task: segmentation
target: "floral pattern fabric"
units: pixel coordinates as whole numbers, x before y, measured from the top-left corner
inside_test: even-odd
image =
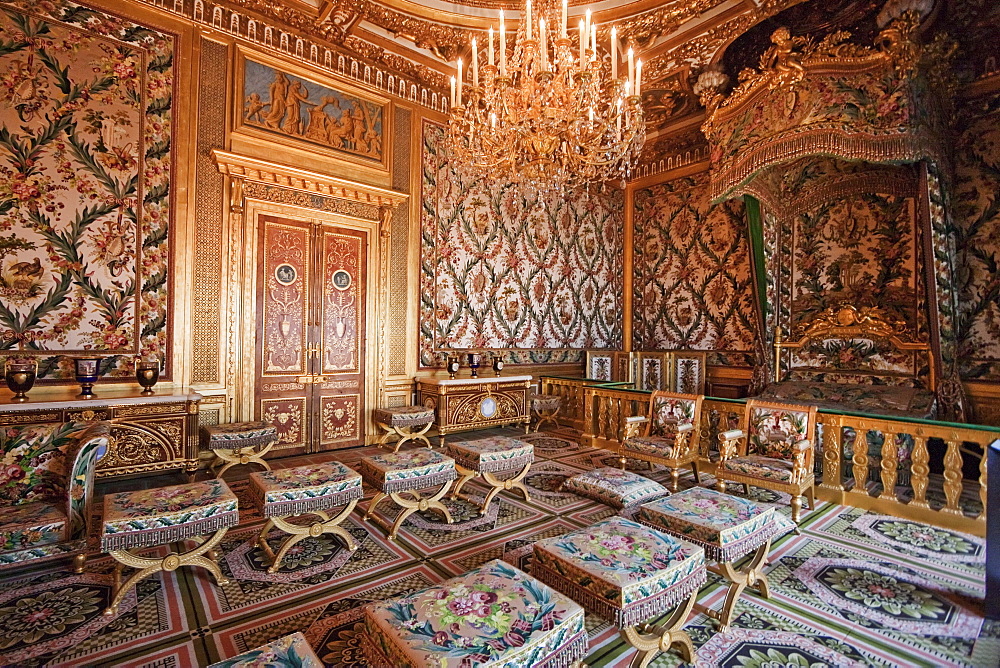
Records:
[[[635,453],[649,455],[666,459],[674,459],[674,442],[673,438],[636,436],[625,440],[623,444],[623,449],[626,454]]]
[[[232,658],[212,664],[208,668],[323,668],[323,664],[313,651],[305,637],[301,632],[295,632]]]
[[[365,608],[365,635],[363,647],[367,665],[373,668],[418,667],[452,668],[534,666],[545,668],[566,668],[584,656],[587,650],[587,635],[584,625],[584,611],[579,605],[530,576],[500,560],[494,560],[459,577],[403,597],[374,603]]]
[[[677,397],[662,396],[658,395],[653,395],[651,415],[647,436],[662,437],[666,436],[672,438],[678,426],[684,424],[693,424],[695,416],[696,401]]]
[[[280,517],[318,510],[330,509],[362,497],[362,479],[360,475],[348,467],[338,462],[322,463],[269,471],[255,472],[250,475],[250,490],[265,516],[269,517],[276,516]]]
[[[214,480],[138,491],[113,493],[105,496],[102,549],[106,551],[164,544],[213,532],[221,528],[235,526],[238,521],[238,499],[223,480]]]
[[[447,443],[445,447],[458,464],[469,470],[494,473],[501,471],[519,470],[534,461],[534,449],[533,444],[507,437],[492,437],[476,440]]]
[[[67,422],[42,425],[0,428],[0,452],[2,456],[0,463],[0,505],[12,505],[42,501],[49,503],[64,503],[67,498],[70,476],[79,444],[78,440],[92,425],[88,423]]]
[[[244,448],[256,448],[269,444],[277,439],[277,431],[275,426],[265,422],[258,421],[256,422],[232,423],[212,426],[204,428],[205,438],[210,449],[229,449],[238,450]]]
[[[60,541],[66,538],[66,515],[58,509],[41,501],[32,503],[22,504],[6,508],[0,520],[0,552],[33,548]]]
[[[728,459],[720,463],[721,469],[734,473],[764,480],[771,480],[786,483],[790,483],[794,464],[788,460],[770,458],[757,455],[747,455],[749,456]]]
[[[650,619],[662,613],[700,588],[706,578],[703,548],[621,517],[614,517],[580,530],[536,542],[533,548],[532,572],[538,577],[582,604],[588,609],[620,626],[630,626]]]
[[[748,453],[777,458],[790,458],[797,443],[803,440],[811,440],[811,436],[808,432],[809,413],[768,407],[756,406],[752,408],[749,420],[749,444]]]
[[[701,487],[693,487],[664,498],[641,505],[636,519],[669,533],[691,541],[705,548],[707,557],[720,561],[733,561],[747,554],[772,537],[776,526],[774,519],[775,512],[773,507],[759,505],[753,501]]]
[[[457,477],[454,459],[432,450],[417,449],[413,450],[382,454],[366,457],[361,460],[360,471],[366,483],[386,493],[416,489],[423,489],[441,484]]]
[[[610,467],[605,467],[571,477],[564,482],[561,489],[620,509],[628,507],[667,495],[669,491],[661,484],[632,472]]]
[[[901,417],[932,419],[936,414],[935,396],[933,392],[918,388],[888,385],[854,384],[830,382],[784,381],[768,386],[758,397],[767,400],[797,403],[835,410],[845,410]]]

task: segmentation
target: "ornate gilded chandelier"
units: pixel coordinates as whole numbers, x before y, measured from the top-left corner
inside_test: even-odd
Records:
[[[640,153],[645,136],[640,96],[642,63],[628,48],[626,77],[619,79],[619,47],[615,28],[610,31],[609,63],[598,51],[597,26],[591,22],[590,9],[579,23],[578,34],[571,39],[567,30],[567,0],[562,0],[561,16],[555,21],[555,6],[539,7],[538,16],[533,15],[531,0],[527,0],[512,50],[508,51],[504,11],[500,10],[497,53],[493,28],[489,28],[486,64],[481,67],[478,40],[472,39],[472,63],[467,72],[459,58],[456,77],[452,77],[451,108],[446,145],[453,164],[501,183],[513,183],[539,191],[565,190],[627,179]],[[466,84],[465,76],[471,76],[471,87]]]

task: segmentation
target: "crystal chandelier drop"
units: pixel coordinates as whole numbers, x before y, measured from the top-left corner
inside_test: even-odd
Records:
[[[608,62],[598,51],[597,28],[588,9],[572,40],[567,31],[567,1],[562,0],[561,16],[556,21],[554,5],[542,8],[533,16],[531,0],[527,0],[512,49],[508,51],[504,13],[501,9],[497,36],[490,27],[485,65],[481,66],[478,40],[472,39],[472,66],[463,72],[463,61],[457,60],[457,77],[452,77],[451,110],[447,134],[447,150],[453,164],[499,183],[512,183],[538,191],[558,191],[628,179],[644,144],[645,132],[640,96],[642,63],[628,48],[624,76],[619,79],[619,47],[615,28],[611,28]],[[496,36],[499,48],[494,52]]]

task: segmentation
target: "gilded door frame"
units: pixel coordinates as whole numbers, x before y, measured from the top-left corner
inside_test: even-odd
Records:
[[[365,293],[366,304],[365,323],[366,342],[363,368],[364,372],[364,443],[370,442],[375,424],[371,420],[372,409],[380,404],[378,389],[382,380],[382,368],[378,361],[383,354],[384,338],[378,335],[378,319],[383,310],[388,286],[383,285],[385,273],[381,265],[389,259],[383,256],[379,222],[310,208],[246,198],[244,204],[242,237],[244,241],[244,259],[241,269],[243,280],[239,288],[240,292],[238,360],[234,391],[238,406],[236,420],[253,420],[257,333],[256,323],[257,267],[260,260],[256,240],[259,232],[258,219],[261,214],[277,216],[305,223],[363,231],[368,234],[366,266],[367,277]]]

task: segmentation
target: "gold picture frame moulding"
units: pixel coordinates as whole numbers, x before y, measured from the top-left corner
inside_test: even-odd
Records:
[[[232,105],[232,123],[234,140],[243,140],[265,152],[268,159],[333,173],[329,166],[320,169],[324,157],[349,164],[349,171],[363,177],[367,174],[383,181],[389,179],[393,137],[393,106],[389,100],[323,72],[238,46],[234,51],[235,94]],[[327,128],[326,138],[311,128],[316,107],[327,124],[336,121],[334,129]],[[277,79],[279,74],[284,78],[283,108],[272,112],[272,92],[283,90]],[[299,126],[293,130],[289,125],[289,108],[296,105],[300,112]],[[370,126],[375,110],[381,115],[381,132],[374,131]],[[351,119],[347,124],[341,123],[346,108]],[[339,140],[343,147],[332,145]],[[358,136],[361,144],[353,142]],[[370,135],[376,132],[378,140]],[[359,124],[363,128],[355,132]]]

